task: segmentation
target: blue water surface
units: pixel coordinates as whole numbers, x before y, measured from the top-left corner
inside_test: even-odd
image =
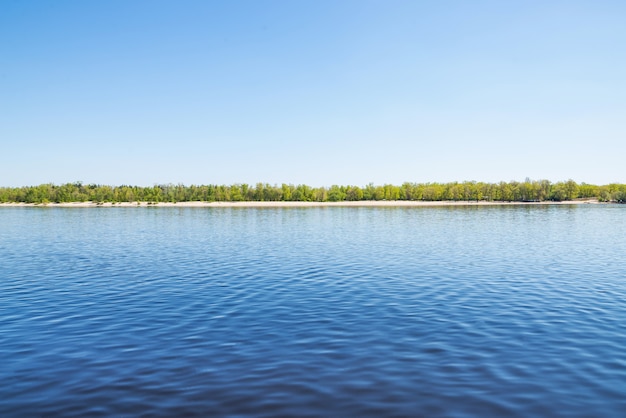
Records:
[[[395,416],[516,416],[623,417],[626,412],[626,205],[581,205],[569,206],[374,208],[0,208],[0,417],[41,416]]]

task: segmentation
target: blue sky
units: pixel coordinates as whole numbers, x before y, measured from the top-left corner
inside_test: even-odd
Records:
[[[626,181],[626,1],[343,1],[339,0],[231,1],[121,1],[2,0],[0,12],[0,186],[15,186],[79,181],[102,184],[304,183],[314,186],[467,180],[488,181],[536,179],[565,180],[601,184]]]

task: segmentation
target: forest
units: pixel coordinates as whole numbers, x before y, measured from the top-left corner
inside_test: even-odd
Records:
[[[348,201],[379,200],[442,201],[492,201],[517,202],[562,201],[580,199],[597,199],[602,202],[626,203],[626,184],[613,183],[605,185],[579,184],[572,180],[553,183],[547,180],[527,180],[523,182],[514,181],[494,183],[472,181],[441,183],[416,183],[406,182],[399,186],[389,184],[379,185],[369,184],[363,187],[333,185],[329,187],[314,187],[290,184],[272,185],[266,183],[222,185],[194,185],[170,184],[147,187],[122,185],[116,186],[90,184],[86,185],[81,182],[68,183],[60,185],[50,184],[19,187],[0,187],[0,203],[31,203],[38,204],[72,202],[153,202],[184,202],[289,201],[335,202]]]

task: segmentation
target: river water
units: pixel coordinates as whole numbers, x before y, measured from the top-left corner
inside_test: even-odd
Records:
[[[623,417],[626,410],[626,205],[578,205],[573,206],[370,208],[0,208],[0,416],[429,416],[518,416]]]

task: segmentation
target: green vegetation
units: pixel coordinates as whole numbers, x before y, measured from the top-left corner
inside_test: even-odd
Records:
[[[512,181],[495,183],[475,182],[429,183],[405,183],[400,186],[388,184],[377,186],[371,183],[363,187],[334,185],[328,188],[322,187],[316,188],[304,185],[283,184],[279,186],[261,183],[254,186],[246,184],[222,185],[156,185],[152,187],[94,185],[84,185],[79,182],[60,185],[47,184],[14,188],[0,188],[0,203],[20,202],[42,204],[53,202],[144,202],[156,203],[161,202],[181,202],[196,201],[213,202],[252,201],[307,201],[324,202],[378,200],[447,201],[503,201],[507,202],[558,201],[581,199],[595,199],[606,202],[626,203],[626,184],[611,184],[599,186],[584,183],[578,184],[572,180],[554,183],[544,180],[534,181],[528,180],[521,182]]]

